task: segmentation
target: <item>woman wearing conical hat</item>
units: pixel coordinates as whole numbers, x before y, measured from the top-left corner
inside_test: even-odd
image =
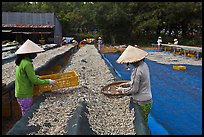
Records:
[[[125,83],[130,85],[130,87],[126,88],[119,88],[118,90],[119,92],[128,93],[132,96],[133,100],[134,103],[138,103],[140,105],[148,103],[151,103],[152,99],[151,89],[150,82],[150,78],[149,69],[147,65],[144,61],[145,57],[149,54],[143,50],[140,49],[132,46],[128,46],[117,60],[116,62],[122,64],[129,64],[133,65],[133,70],[131,76],[131,80],[129,83]]]
[[[174,44],[177,45],[178,45],[178,39],[175,38],[174,40]]]
[[[100,53],[102,46],[102,41],[101,37],[98,37],[98,50]]]
[[[32,100],[33,92],[33,88],[34,84],[55,84],[55,81],[50,79],[44,80],[40,80],[35,73],[35,71],[32,63],[32,59],[33,59],[38,55],[36,54],[45,50],[43,49],[36,44],[30,40],[29,39],[14,53],[17,54],[17,57],[15,61],[16,65],[15,87],[15,96],[17,99],[17,101],[20,106],[22,114],[23,117],[25,114],[30,108],[32,104],[33,98]]]
[[[157,50],[160,50],[162,42],[162,38],[163,37],[159,36],[157,42]]]

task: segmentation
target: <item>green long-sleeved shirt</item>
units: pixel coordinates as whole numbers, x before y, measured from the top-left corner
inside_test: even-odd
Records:
[[[34,66],[33,68],[32,60],[28,58],[23,58],[25,59],[22,59],[19,66],[16,66],[16,71],[15,88],[15,97],[20,98],[28,98],[33,96],[33,90],[34,84],[49,84],[49,80],[40,80],[35,73]]]

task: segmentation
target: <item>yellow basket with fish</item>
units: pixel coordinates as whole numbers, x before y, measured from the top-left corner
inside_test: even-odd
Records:
[[[56,81],[56,84],[54,85],[49,84],[37,85],[34,86],[34,93],[35,95],[39,93],[39,92],[55,90],[63,88],[65,88],[73,86],[77,86],[79,84],[78,81],[78,74],[74,71],[70,71],[72,72],[67,72],[54,74],[46,75],[39,76],[39,79],[51,79]]]
[[[186,70],[186,66],[178,66],[174,65],[173,68],[173,69],[178,70]]]
[[[187,57],[194,58],[196,56],[193,54],[188,53],[187,56]]]

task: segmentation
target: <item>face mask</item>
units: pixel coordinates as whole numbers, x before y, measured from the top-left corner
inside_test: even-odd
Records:
[[[33,59],[37,57],[37,54],[36,53],[32,53],[28,56],[32,59]]]

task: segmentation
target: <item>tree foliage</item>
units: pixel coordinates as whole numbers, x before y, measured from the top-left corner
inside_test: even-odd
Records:
[[[94,36],[93,30],[97,30],[97,35],[101,35],[105,43],[115,44],[140,43],[143,41],[147,43],[151,42],[155,42],[158,36],[168,36],[172,39],[176,37],[186,39],[195,35],[201,39],[202,31],[202,2],[31,2],[2,2],[2,11],[9,12],[53,12],[61,23],[62,27],[63,35],[75,35],[79,33],[87,34],[88,35],[93,34]]]

